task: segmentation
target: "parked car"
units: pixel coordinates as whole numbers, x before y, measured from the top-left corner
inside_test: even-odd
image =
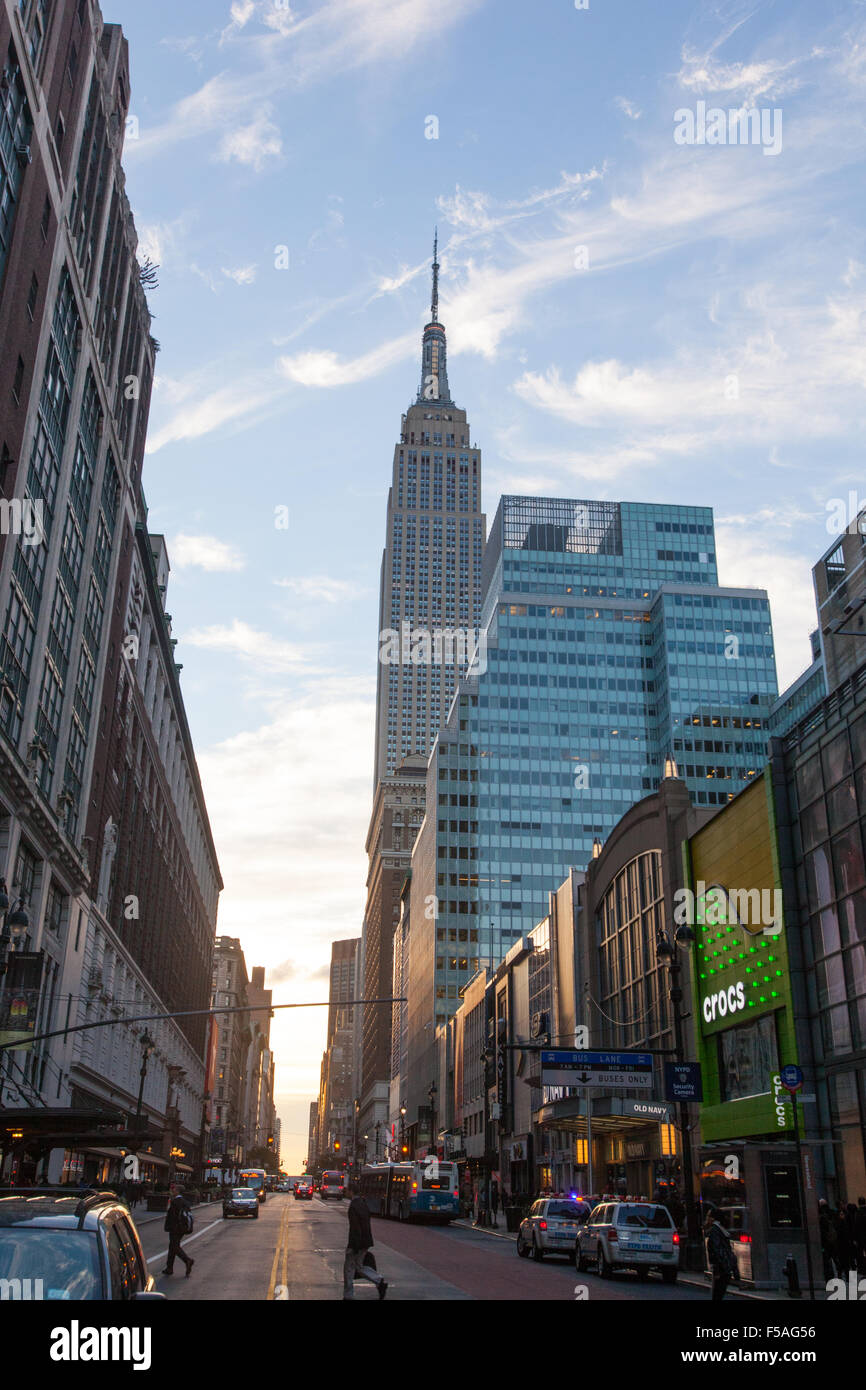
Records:
[[[610,1278],[615,1270],[634,1269],[640,1278],[646,1278],[651,1269],[657,1269],[666,1283],[675,1283],[678,1275],[680,1238],[667,1207],[658,1204],[626,1201],[601,1203],[592,1211],[588,1220],[579,1230],[576,1257],[577,1267],[581,1272],[592,1266],[602,1278]]]
[[[223,1199],[223,1216],[226,1220],[231,1216],[251,1216],[258,1220],[259,1210],[259,1200],[255,1190],[248,1188],[235,1188]]]
[[[17,1291],[11,1296],[41,1300],[164,1300],[149,1272],[136,1224],[128,1208],[109,1192],[70,1193],[65,1188],[7,1189],[0,1192],[0,1280]]]
[[[548,1254],[561,1254],[573,1259],[581,1220],[586,1218],[588,1211],[583,1204],[564,1198],[547,1198],[537,1200],[519,1226],[517,1241],[517,1254],[522,1257],[530,1256],[540,1262]]]
[[[295,1199],[307,1199],[312,1200],[313,1196],[312,1184],[302,1182],[295,1185],[294,1194]]]

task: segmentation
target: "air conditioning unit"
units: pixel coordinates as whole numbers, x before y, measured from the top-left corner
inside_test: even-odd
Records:
[[[16,156],[19,166],[22,168],[26,167],[32,163],[32,156],[30,144],[20,144],[16,146]]]

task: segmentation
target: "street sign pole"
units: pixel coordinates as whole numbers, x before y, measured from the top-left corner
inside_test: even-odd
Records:
[[[592,1089],[588,1085],[585,1090],[587,1113],[587,1140],[588,1170],[589,1196],[594,1196],[593,1175],[592,1125]]]
[[[805,1239],[807,1272],[809,1284],[810,1300],[814,1302],[816,1297],[814,1284],[809,1227],[809,1214],[806,1204],[806,1189],[803,1173],[801,1144],[799,1122],[799,1108],[796,1091],[791,1089],[791,1101],[793,1113],[794,1132],[797,1161],[797,1169],[800,1186],[803,1212],[803,1223]]]

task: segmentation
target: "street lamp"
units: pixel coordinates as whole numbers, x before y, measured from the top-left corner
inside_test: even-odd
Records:
[[[140,1083],[135,1120],[135,1130],[139,1130],[141,1121],[143,1094],[148,1060],[156,1045],[154,1041],[145,1029],[141,1039],[142,1061],[140,1073]]]
[[[8,955],[21,947],[22,940],[26,941],[29,924],[29,916],[26,910],[26,901],[23,895],[18,897],[16,905],[10,910],[10,900],[5,879],[0,878],[0,913],[4,918],[2,930],[0,930],[0,974],[5,974],[8,969]]]
[[[438,1156],[438,1149],[435,1138],[435,1103],[437,1091],[435,1078],[431,1083],[428,1093],[430,1105],[430,1131],[431,1147],[434,1151]]]
[[[3,925],[0,931],[0,995],[2,995],[6,974],[9,968],[8,959],[10,954],[21,947],[22,940],[26,943],[29,918],[24,897],[20,895],[15,906],[10,911],[10,900],[5,879],[0,877],[0,914],[3,918]],[[0,1074],[0,1101],[3,1093],[3,1080]],[[0,1057],[0,1072],[5,1068],[5,1061]]]
[[[678,1063],[685,1063],[682,1005],[683,993],[680,976],[681,968],[678,947],[690,948],[696,939],[692,927],[684,924],[677,928],[672,942],[661,928],[657,937],[657,957],[668,964],[674,1035],[675,1056]],[[693,1181],[692,1156],[689,1127],[688,1103],[682,1099],[677,1102],[679,1114],[679,1126],[682,1142],[682,1166],[687,1227],[686,1267],[699,1268],[697,1253],[700,1247],[699,1221],[695,1201]]]

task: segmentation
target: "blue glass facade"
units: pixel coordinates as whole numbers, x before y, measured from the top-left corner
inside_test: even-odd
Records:
[[[518,936],[528,933],[548,911],[548,895],[574,867],[586,867],[596,837],[603,841],[630,805],[657,787],[668,758],[673,758],[697,805],[723,805],[758,773],[764,762],[767,714],[778,695],[770,612],[765,591],[719,588],[712,512],[708,508],[512,497],[502,498],[485,552],[482,628],[487,637],[480,672],[460,682],[448,720],[431,754],[427,787],[427,816],[413,855],[412,976],[409,1007],[410,1071],[413,1033],[422,1052],[424,1024],[440,1023],[457,1009],[459,989],[479,965],[498,963]],[[414,910],[417,901],[437,900],[435,921]]]

